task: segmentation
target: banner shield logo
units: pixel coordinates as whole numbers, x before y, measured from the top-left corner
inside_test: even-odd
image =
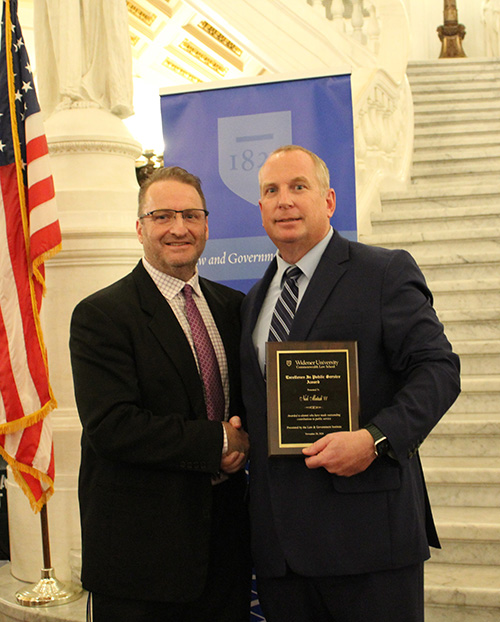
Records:
[[[259,199],[258,172],[270,153],[278,147],[292,143],[292,124],[291,111],[276,112],[218,118],[218,152],[219,174],[224,184],[239,197],[249,202],[253,205],[257,205]]]

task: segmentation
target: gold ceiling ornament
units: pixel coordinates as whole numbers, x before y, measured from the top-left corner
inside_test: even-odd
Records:
[[[229,39],[225,36],[212,25],[206,21],[201,21],[198,25],[198,27],[208,34],[218,42],[229,50],[234,54],[239,57],[243,54],[242,50],[238,47]]]
[[[189,54],[194,58],[219,75],[223,77],[227,74],[228,68],[214,59],[187,39],[185,39],[180,43],[179,48]]]
[[[156,19],[157,19],[157,15],[144,9],[144,8],[139,5],[131,0],[126,0],[127,9],[129,13],[135,17],[148,26],[151,26]]]
[[[162,64],[167,68],[193,83],[199,83],[203,81],[192,74],[175,63],[167,57],[166,57]]]
[[[465,36],[465,26],[458,22],[457,0],[444,0],[444,25],[439,26],[437,30],[439,38],[442,43],[440,58],[457,58],[466,56],[462,46],[462,42]]]
[[[140,38],[138,35],[131,33],[130,34],[130,38],[132,46],[133,48],[139,42]]]

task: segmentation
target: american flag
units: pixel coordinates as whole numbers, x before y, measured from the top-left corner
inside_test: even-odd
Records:
[[[54,188],[48,160],[48,149],[36,94],[33,76],[17,16],[17,0],[3,0],[3,16],[1,30],[0,69],[0,369],[0,453],[12,468],[16,480],[27,496],[34,511],[39,511],[53,492],[54,468],[52,433],[49,414],[57,405],[49,383],[47,358],[39,316],[45,285],[44,261],[60,250],[61,238],[54,196]]]

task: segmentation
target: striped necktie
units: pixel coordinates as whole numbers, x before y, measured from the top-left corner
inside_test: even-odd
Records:
[[[204,388],[207,417],[211,420],[222,421],[224,418],[225,402],[220,371],[214,348],[205,324],[192,295],[192,287],[187,283],[183,289],[186,305],[186,314],[191,330],[194,344],[197,356]]]
[[[297,281],[303,271],[297,266],[291,266],[284,272],[284,282],[280,296],[277,301],[274,309],[269,332],[268,341],[286,341],[293,322],[298,300],[298,288]]]

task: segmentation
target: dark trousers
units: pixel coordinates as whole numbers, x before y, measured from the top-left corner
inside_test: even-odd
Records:
[[[243,508],[236,508],[230,482],[225,482],[213,487],[214,498],[211,543],[211,553],[206,586],[201,596],[195,601],[187,603],[162,602],[112,597],[94,592],[90,594],[87,612],[87,622],[248,622],[250,618],[251,578],[251,563],[249,551],[248,520]],[[161,581],[161,568],[158,568],[158,580]]]
[[[267,622],[424,622],[423,563],[405,568],[367,574],[332,577],[302,577],[290,571],[285,577],[275,578],[257,578],[257,588],[261,606]]]

